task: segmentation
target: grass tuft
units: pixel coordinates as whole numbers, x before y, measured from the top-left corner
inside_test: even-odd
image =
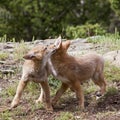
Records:
[[[29,47],[26,45],[24,41],[21,41],[20,44],[17,44],[14,50],[14,54],[13,52],[14,56],[14,59],[17,60],[22,60],[24,55],[27,53]]]
[[[75,120],[75,119],[72,113],[68,112],[62,112],[59,117],[54,120]]]
[[[0,53],[0,60],[6,60],[9,56],[9,54],[5,52],[4,53]]]

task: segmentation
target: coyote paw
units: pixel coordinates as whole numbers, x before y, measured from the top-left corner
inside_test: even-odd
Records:
[[[53,112],[53,110],[52,105],[51,107],[47,107],[46,110],[49,112]]]
[[[11,104],[10,110],[11,109],[17,107],[19,103],[19,100],[14,100]]]
[[[38,104],[39,103],[43,103],[45,101],[42,99],[39,99],[35,100],[35,103]]]

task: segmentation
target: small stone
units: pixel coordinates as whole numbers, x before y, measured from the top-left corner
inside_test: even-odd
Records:
[[[4,74],[14,74],[14,71],[12,70],[0,70],[1,73]]]
[[[5,64],[7,62],[4,61],[0,61],[0,64]]]

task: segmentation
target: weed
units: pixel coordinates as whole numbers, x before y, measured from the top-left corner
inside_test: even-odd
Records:
[[[17,60],[21,60],[22,59],[24,54],[27,52],[29,47],[26,45],[24,41],[21,41],[19,45],[18,43],[16,46],[13,54],[14,54],[14,59]]]
[[[105,68],[104,72],[106,81],[112,81],[112,82],[116,81],[120,81],[120,68],[110,64],[111,63],[107,62],[105,64]]]
[[[38,104],[34,103],[32,103],[31,106],[31,112],[33,112],[38,109],[41,108],[43,108],[43,104],[39,103]]]
[[[115,33],[117,34],[111,34],[100,36],[93,38],[88,38],[88,42],[91,43],[92,43],[100,47],[100,49],[96,50],[100,53],[104,53],[109,51],[116,50],[120,49],[120,38],[119,34]]]
[[[85,92],[84,90],[85,94],[88,94],[96,91],[97,90],[97,86],[91,81],[88,83],[84,84],[84,88]]]
[[[110,116],[115,115],[115,112],[108,111],[106,112],[101,113],[99,111],[96,115],[96,120],[100,120],[104,118],[105,119],[107,119],[109,115]]]
[[[0,120],[13,120],[12,116],[11,118],[11,113],[9,111],[5,111],[7,112],[0,113]]]
[[[0,37],[0,42],[6,42],[7,40],[7,35],[6,34],[2,37]]]
[[[9,86],[6,90],[6,94],[9,96],[14,96],[16,91],[16,84]]]
[[[25,91],[26,92],[32,92],[30,93],[35,94],[36,92],[37,91],[38,91],[40,87],[39,84],[33,82],[29,82],[29,83],[26,88]]]
[[[119,92],[117,88],[113,86],[108,88],[106,93],[105,96],[109,96],[117,94]]]
[[[60,85],[60,80],[55,79],[52,75],[50,76],[49,77],[49,85],[54,88],[58,88]]]
[[[75,119],[72,113],[68,112],[62,112],[59,117],[54,120],[75,120]]]
[[[4,60],[8,58],[9,56],[9,54],[5,52],[3,53],[4,52],[0,53],[0,60]]]

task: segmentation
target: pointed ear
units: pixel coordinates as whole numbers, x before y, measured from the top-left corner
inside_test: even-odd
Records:
[[[70,41],[68,40],[64,42],[63,41],[62,46],[65,51],[67,51],[67,49],[68,49],[70,45]]]
[[[25,55],[24,54],[23,58],[29,60],[30,60],[35,57],[34,53],[29,53]]]
[[[54,44],[57,50],[58,49],[61,47],[62,43],[61,36],[59,36],[56,40]]]

